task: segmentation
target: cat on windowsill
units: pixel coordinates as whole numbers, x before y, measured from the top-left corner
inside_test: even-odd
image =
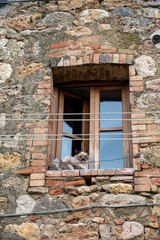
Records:
[[[83,169],[88,169],[89,160],[89,156],[87,152],[82,152],[84,151],[78,152],[75,148],[75,155],[73,156],[65,156],[62,160],[57,158],[51,161],[51,166],[50,164],[49,170],[57,170],[61,171],[62,170],[66,170]]]

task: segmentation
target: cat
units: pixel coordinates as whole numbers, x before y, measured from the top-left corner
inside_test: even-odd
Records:
[[[83,169],[88,169],[89,157],[88,153],[83,151],[79,152],[76,149],[75,152],[76,154],[73,156],[65,156],[62,160],[57,158],[53,160],[52,160],[51,164],[49,168],[49,170],[66,170]]]

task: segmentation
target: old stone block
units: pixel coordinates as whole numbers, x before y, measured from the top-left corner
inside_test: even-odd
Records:
[[[2,83],[6,81],[8,79],[9,79],[13,71],[13,70],[10,64],[4,63],[0,63],[0,83]]]
[[[21,31],[27,29],[30,23],[30,16],[26,16],[22,15],[14,18],[8,18],[6,22],[6,23],[8,26],[9,27],[14,29],[18,31]]]
[[[160,79],[154,79],[156,80],[147,81],[146,84],[146,89],[151,91],[154,92],[160,92]]]
[[[22,223],[21,225],[11,224],[10,224],[6,226],[4,231],[12,234],[15,234],[25,239],[29,240],[33,239],[31,240],[39,240],[40,238],[40,230],[37,224],[35,223]]]
[[[0,197],[0,209],[6,209],[8,205],[8,199],[4,197]]]
[[[9,152],[4,153],[6,154],[1,154],[0,152],[0,169],[5,170],[9,170],[7,169],[18,167],[16,166],[20,165],[21,161],[20,162],[21,154],[14,152],[11,154],[9,154]]]
[[[133,189],[132,186],[133,185],[122,183],[117,183],[113,184],[108,184],[102,185],[103,190],[107,191],[105,192],[116,193],[131,193]]]
[[[127,222],[127,221],[121,226],[116,226],[112,228],[112,234],[117,236],[120,239],[124,239],[122,240],[128,239],[132,239],[136,237],[141,235],[144,231],[144,229],[143,225],[137,222]]]
[[[116,194],[118,195],[110,194],[105,194],[101,199],[101,203],[104,205],[111,204],[109,205],[114,204],[112,205],[116,204],[120,204],[118,205],[123,204],[121,205],[125,204],[129,204],[136,203],[134,204],[144,203],[146,202],[146,198],[138,195],[124,194]]]
[[[53,13],[47,14],[45,18],[42,21],[43,24],[48,27],[60,27],[60,29],[65,26],[69,26],[73,21],[74,17],[73,18],[72,14],[65,12],[55,12]]]
[[[17,203],[16,213],[19,213],[32,212],[32,209],[33,211],[35,205],[35,201],[28,195],[21,195],[21,197],[20,195],[16,201]]]
[[[84,24],[87,23],[92,22],[92,21],[104,18],[109,17],[109,13],[107,11],[99,9],[89,9],[82,11],[80,14],[80,22]]]
[[[78,208],[88,206],[90,205],[90,198],[86,196],[80,196],[73,198],[72,203],[72,207],[74,208]],[[74,214],[75,217],[78,218],[85,218],[89,216],[90,212],[89,210],[85,210],[83,211],[76,211]]]
[[[110,240],[111,238],[110,230],[110,226],[109,225],[101,224],[99,227],[99,231],[101,239],[104,240]]]
[[[143,55],[139,57],[135,60],[135,67],[138,74],[144,77],[154,76],[157,70],[155,66],[155,61],[152,57],[144,55]]]

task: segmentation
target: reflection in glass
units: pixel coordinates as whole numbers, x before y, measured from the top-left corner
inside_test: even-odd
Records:
[[[122,127],[122,120],[120,121],[104,121],[101,119],[122,119],[122,114],[114,114],[116,112],[121,113],[122,111],[122,103],[121,90],[106,90],[100,92],[100,119],[103,121],[100,121],[100,128],[109,128],[118,127]],[[102,114],[103,113],[112,113],[113,111],[113,114]]]
[[[61,156],[62,160],[65,156],[71,156],[72,150],[72,139],[71,139],[67,137],[64,137],[63,135],[62,140],[62,151]]]
[[[121,138],[121,139],[123,138],[122,131],[114,131],[110,132],[101,132],[100,135],[100,168],[102,169],[119,168],[123,168],[123,140],[101,140],[104,139],[108,138],[110,139]],[[114,134],[118,133],[118,135],[104,135],[106,136],[102,135],[108,133]],[[105,161],[107,160],[111,160],[114,159],[118,159],[114,161]]]

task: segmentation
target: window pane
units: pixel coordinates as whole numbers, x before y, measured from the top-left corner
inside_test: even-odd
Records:
[[[100,124],[100,128],[109,128],[118,127],[122,127],[122,120],[118,121],[103,121],[103,119],[122,119],[122,114],[114,114],[116,112],[122,112],[122,103],[121,90],[107,90],[103,91],[100,91],[100,120],[101,118]],[[111,113],[114,112],[113,114],[102,114],[103,113]]]
[[[72,150],[72,139],[71,139],[67,137],[64,137],[63,135],[62,140],[62,149],[61,156],[62,160],[65,156],[71,156]]]
[[[69,115],[65,113],[82,113],[83,109],[83,102],[82,100],[71,97],[65,96],[64,101],[64,117],[63,128],[63,132],[70,134],[81,134],[82,132],[82,115],[73,115],[71,114]],[[69,119],[72,121],[67,121],[67,119]],[[81,119],[78,121],[76,121],[76,119]],[[73,118],[73,122],[72,120]]]
[[[122,131],[113,131],[111,132],[101,132],[100,135],[100,167],[101,169],[116,168],[123,168],[123,140],[101,140],[110,138],[108,139],[122,138]],[[119,135],[102,135],[105,134],[110,134],[115,134],[117,133]],[[110,160],[115,160],[113,161],[108,161]]]

